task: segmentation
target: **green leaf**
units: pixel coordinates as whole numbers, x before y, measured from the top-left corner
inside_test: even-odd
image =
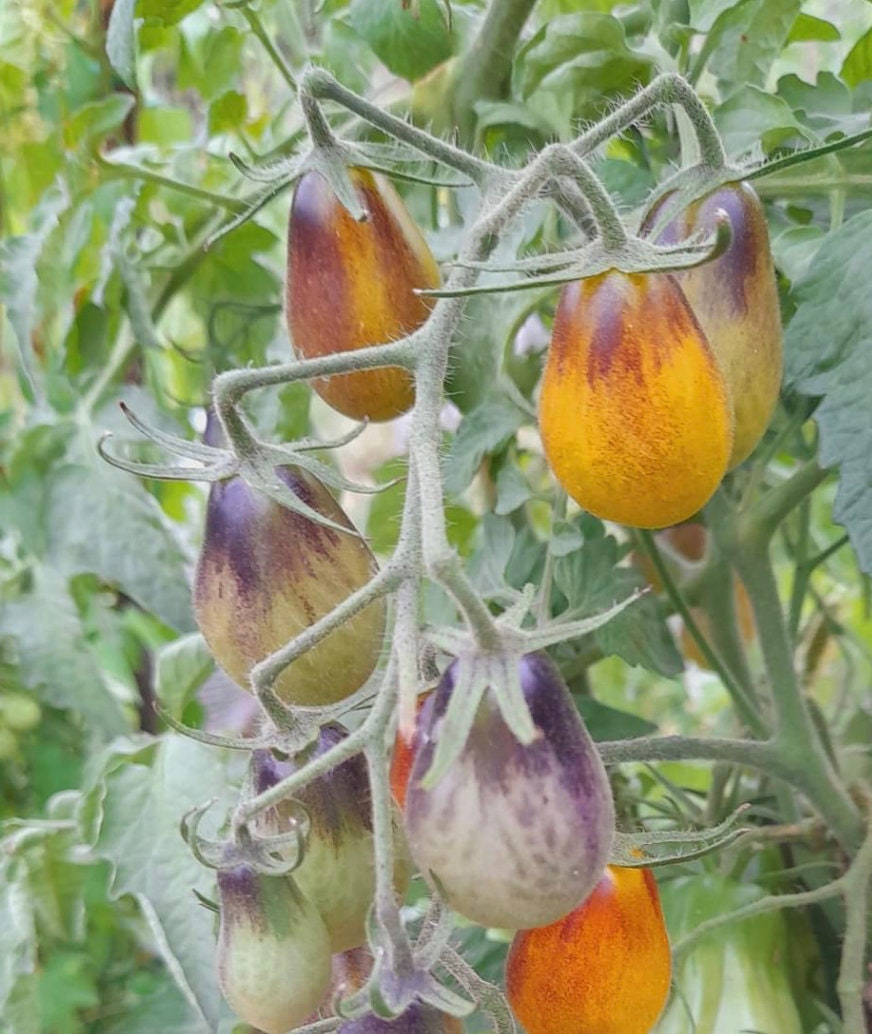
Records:
[[[872,79],[872,29],[869,29],[857,42],[848,54],[843,63],[840,73],[841,77],[853,88],[863,81]]]
[[[717,35],[717,43],[712,52],[708,63],[710,71],[732,87],[751,85],[761,87],[765,86],[770,70],[784,48],[801,6],[801,0],[746,0],[723,14],[712,30],[712,36]]]
[[[649,735],[657,731],[656,724],[631,713],[608,706],[589,696],[575,696],[575,702],[593,739],[598,742],[612,740],[637,738]]]
[[[642,576],[633,568],[618,566],[619,554],[617,541],[611,535],[588,533],[580,549],[556,558],[554,565],[554,583],[565,597],[573,618],[582,618],[598,613],[630,595],[645,584]],[[596,642],[605,655],[615,654],[631,665],[638,665],[672,678],[683,670],[683,662],[654,597],[650,594],[643,597],[593,634]]]
[[[134,97],[128,93],[114,93],[102,99],[85,104],[68,120],[64,127],[64,138],[67,146],[71,149],[82,149],[102,139],[122,124],[136,102]]]
[[[515,545],[515,530],[509,518],[488,514],[482,520],[478,528],[477,547],[470,557],[467,568],[470,579],[481,594],[487,598],[499,598],[506,590],[506,578],[505,573]]]
[[[519,469],[513,463],[508,463],[500,469],[496,479],[497,500],[493,511],[498,515],[506,515],[513,512],[533,497],[533,492],[527,480]]]
[[[158,652],[155,663],[155,690],[158,700],[173,717],[179,719],[186,705],[214,669],[215,663],[202,637],[198,632],[182,637],[166,645]]]
[[[160,952],[186,998],[204,1023],[214,1030],[221,1012],[221,999],[215,975],[213,917],[197,904],[192,892],[194,887],[212,897],[212,876],[196,861],[180,834],[179,824],[184,813],[213,796],[225,798],[214,807],[217,818],[228,805],[228,772],[221,752],[183,737],[167,734],[157,741],[122,744],[107,754],[99,786],[89,796],[89,810],[97,828],[93,851],[113,865],[110,893],[113,900],[130,893],[136,898]]]
[[[496,397],[481,404],[464,417],[453,440],[446,460],[445,475],[445,488],[450,493],[459,494],[470,484],[485,456],[502,448],[528,419],[515,404],[503,397]]]
[[[106,38],[106,51],[110,64],[125,84],[134,89],[136,85],[136,64],[135,15],[136,0],[115,0],[111,12]]]
[[[394,3],[383,0],[353,0],[345,16],[348,23],[369,45],[378,58],[394,74],[411,81],[418,80],[438,64],[449,58],[454,53],[454,39],[447,25],[438,0],[420,0],[417,13],[398,2]]]
[[[367,518],[366,535],[374,552],[385,555],[391,552],[397,543],[406,489],[407,462],[402,458],[393,458],[380,466],[373,473],[376,483],[385,484],[398,478],[403,480],[392,486],[383,490],[372,497]]]
[[[573,106],[576,117],[584,110],[600,110],[609,94],[633,91],[650,80],[654,62],[649,55],[633,49],[627,44],[624,26],[618,19],[607,13],[585,11],[556,17],[543,26],[521,50],[515,68],[516,87],[524,99],[541,90],[564,96]]]
[[[0,243],[0,300],[6,307],[8,317],[16,336],[25,372],[31,382],[31,387],[35,389],[37,377],[32,341],[38,286],[37,265],[47,240],[59,222],[59,215],[69,207],[70,199],[65,188],[59,185],[53,187],[45,194],[32,214],[33,232],[28,235],[8,238]]]
[[[83,628],[64,579],[56,572],[42,566],[33,565],[31,591],[5,604],[0,612],[0,636],[11,636],[16,645],[22,681],[39,695],[40,699],[54,706],[80,713],[93,734],[104,739],[127,732],[128,726],[120,705],[104,685],[101,674],[85,644]]]
[[[797,120],[793,111],[783,98],[772,95],[752,84],[738,90],[714,111],[714,117],[729,156],[738,157],[752,151],[762,145],[764,151],[769,152],[781,144],[798,136],[812,139]]]
[[[76,463],[63,466],[53,472],[47,510],[50,554],[60,569],[68,574],[91,573],[116,586],[147,610],[178,631],[188,631],[194,628],[190,592],[185,574],[186,558],[156,500],[134,477],[113,469],[95,455],[93,462],[88,465]]]
[[[201,6],[205,0],[137,0],[136,9],[137,16],[147,19],[154,19],[166,25],[174,25]]]
[[[33,902],[28,880],[26,867],[19,858],[0,850],[0,1015],[3,1021],[3,1030],[9,1034],[41,1034],[39,1018],[37,969],[38,965],[37,941],[33,910]]]
[[[825,466],[839,469],[839,485],[834,508],[834,519],[846,527],[863,572],[872,573],[872,484],[868,472],[869,456],[872,451],[872,424],[869,419],[869,399],[872,394],[872,363],[868,360],[872,349],[872,295],[869,290],[869,269],[872,264],[872,212],[867,211],[853,217],[824,240],[804,277],[795,285],[792,296],[798,308],[787,329],[785,341],[785,382],[799,393],[822,399],[814,415],[820,431],[820,462]]]
[[[838,27],[829,21],[806,13],[800,13],[795,20],[791,28],[788,39],[789,43],[814,41],[825,42],[837,42],[842,38]]]
[[[247,101],[244,95],[235,91],[227,91],[218,98],[210,105],[208,121],[210,135],[215,135],[227,132],[234,133],[243,128],[247,118]]]

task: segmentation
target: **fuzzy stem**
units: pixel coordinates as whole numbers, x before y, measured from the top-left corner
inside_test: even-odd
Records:
[[[850,869],[841,879],[845,904],[845,929],[837,988],[840,1003],[845,1034],[867,1034],[863,996],[868,929],[869,885],[872,878],[872,830],[867,835]]]
[[[616,134],[621,133],[656,107],[666,104],[678,104],[684,109],[691,121],[697,136],[703,161],[712,169],[722,169],[726,164],[726,157],[722,142],[712,119],[705,107],[687,81],[675,73],[664,73],[614,112],[575,140],[571,146],[578,155],[587,154]]]
[[[263,24],[257,12],[248,6],[242,6],[239,10],[248,23],[251,30],[263,47],[291,91],[296,91],[296,79]],[[293,11],[293,5],[289,5],[290,10]]]
[[[499,167],[475,157],[462,150],[436,138],[372,104],[341,85],[324,68],[311,67],[303,73],[299,83],[299,93],[301,100],[305,97],[333,100],[362,118],[367,122],[418,150],[423,154],[464,174],[474,181],[480,183],[490,176],[502,173]]]
[[[727,762],[750,767],[787,777],[789,771],[781,766],[771,744],[762,741],[688,737],[682,736],[664,736],[660,737],[642,737],[630,740],[606,741],[596,744],[604,764],[610,765],[628,762],[642,762],[688,760],[706,760]]]

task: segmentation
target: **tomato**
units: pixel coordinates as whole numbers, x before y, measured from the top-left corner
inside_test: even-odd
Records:
[[[718,212],[727,212],[733,237],[725,252],[712,261],[675,275],[701,325],[724,374],[735,415],[735,437],[727,467],[732,468],[749,455],[766,430],[779,395],[783,360],[782,328],[779,302],[764,209],[754,189],[746,181],[725,184],[688,208],[667,226],[658,239],[660,243],[676,243],[694,234],[715,232]],[[647,216],[644,227],[651,229],[669,194]]]
[[[398,731],[395,742],[390,771],[390,779],[392,794],[399,807],[404,808],[408,785],[418,739],[416,726],[415,732],[409,738]],[[416,714],[420,717],[420,712],[433,691],[418,696],[416,704]]]
[[[613,271],[565,286],[559,301],[541,390],[540,427],[546,457],[557,479],[580,506],[599,517],[636,527],[659,528],[688,519],[708,501],[723,477],[733,444],[733,420],[724,378],[694,314],[673,277],[666,275],[629,275]]]
[[[328,988],[331,974],[331,962],[327,930],[316,909],[300,892],[291,878],[260,875],[246,865],[218,872],[220,920],[216,962],[219,986],[227,1002],[242,1020],[269,1034],[282,1034],[301,1023],[318,1007]]]
[[[356,222],[340,203],[325,179],[313,171],[303,176],[297,185],[290,213],[286,291],[288,326],[297,355],[307,358],[392,342],[412,332],[428,318],[433,300],[416,295],[413,290],[436,288],[440,282],[439,269],[424,239],[392,185],[381,176],[357,167],[347,170],[359,199],[370,215],[365,222]],[[415,400],[411,374],[399,367],[387,367],[315,380],[312,387],[336,410],[354,419],[387,420],[405,412]]]
[[[588,898],[564,918],[548,926],[518,932],[511,943],[506,966],[506,993],[512,1009],[528,1034],[649,1034],[663,1009],[669,993],[671,968],[670,947],[660,906],[656,881],[651,870],[609,866]]]
[[[305,808],[310,820],[310,828],[302,864],[293,870],[293,878],[306,897],[319,911],[329,932],[331,951],[335,953],[358,947],[366,941],[365,923],[375,890],[375,879],[369,779],[365,759],[357,754],[294,794],[293,800],[283,802],[263,815],[259,823],[260,831],[266,833],[287,832],[291,827],[289,819],[301,813],[296,801]],[[278,762],[268,751],[255,751],[252,756],[254,790],[259,794],[275,784],[298,768],[295,761]],[[300,757],[300,763],[325,753],[349,734],[339,723],[329,723],[321,727],[318,741],[313,750]],[[395,831],[395,884],[398,894],[404,893],[409,881],[409,867],[399,821]]]
[[[455,688],[457,662],[448,668],[433,697],[424,705],[419,722],[420,741],[415,756],[405,804],[406,827],[413,859],[451,907],[473,921],[486,926],[513,929],[543,925],[565,915],[589,894],[604,870],[613,838],[614,816],[612,796],[603,765],[559,672],[544,654],[528,654],[520,660],[521,687],[540,737],[526,746],[517,741],[501,716],[490,692],[486,692],[461,755],[431,790],[420,785],[431,764],[439,737],[441,721]]]
[[[426,1005],[413,1004],[400,1016],[392,1020],[386,1020],[371,1014],[359,1019],[347,1022],[339,1028],[340,1034],[461,1034],[463,1027],[457,1019],[442,1013]]]
[[[285,507],[236,477],[215,483],[210,490],[204,538],[195,576],[194,606],[197,623],[215,659],[239,685],[247,689],[251,667],[282,646],[368,582],[376,572],[376,562],[365,542],[354,534],[342,534]],[[371,676],[380,654],[385,626],[385,602],[378,599],[288,666],[279,676],[274,689],[284,701],[304,705],[323,705],[342,700],[357,690]],[[308,472],[292,466],[275,467],[276,476],[309,507],[350,530],[353,526],[326,487]]]

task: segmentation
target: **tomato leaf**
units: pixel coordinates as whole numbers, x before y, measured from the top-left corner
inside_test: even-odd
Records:
[[[79,712],[97,738],[105,739],[127,732],[128,725],[119,703],[106,687],[94,659],[86,647],[81,622],[67,588],[66,580],[52,569],[34,564],[31,591],[4,604],[0,617],[0,636],[9,636],[14,640],[18,654],[22,681],[39,695],[40,699],[53,706]]]
[[[353,0],[346,15],[347,22],[369,45],[378,58],[395,74],[411,81],[419,79],[434,67],[451,56],[454,51],[454,38],[445,21],[444,12],[436,0],[421,0],[415,13],[400,3],[386,3],[382,0]]]
[[[797,282],[792,293],[798,309],[786,332],[786,383],[796,391],[822,400],[814,415],[820,431],[820,460],[823,466],[839,468],[839,485],[834,508],[834,519],[846,527],[863,572],[872,573],[872,486],[868,474],[868,459],[872,445],[872,429],[868,416],[868,402],[872,388],[872,367],[868,361],[872,342],[872,303],[868,288],[868,271],[872,258],[872,212],[867,211],[853,217],[824,240],[804,277]]]
[[[134,17],[136,0],[115,0],[111,10],[106,39],[106,52],[110,63],[123,82],[131,88],[136,87],[136,47]]]
[[[200,1017],[200,1028],[215,1030],[225,1009],[218,990],[214,964],[213,916],[198,905],[192,893],[193,887],[210,896],[212,878],[193,856],[179,833],[181,814],[212,796],[222,796],[227,807],[228,769],[220,751],[169,732],[156,742],[143,738],[117,746],[106,754],[98,786],[89,795],[86,812],[90,821],[95,853],[112,864],[111,898],[134,894],[155,939],[156,946],[185,997]],[[223,813],[220,804],[215,806],[216,819]]]

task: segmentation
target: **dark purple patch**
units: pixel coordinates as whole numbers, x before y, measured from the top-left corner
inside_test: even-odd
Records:
[[[402,1015],[392,1020],[383,1019],[372,1014],[343,1024],[339,1029],[339,1034],[444,1034],[447,1018],[432,1008],[414,1003]]]
[[[741,316],[747,312],[748,306],[746,283],[761,275],[762,247],[768,243],[760,238],[765,232],[765,223],[759,200],[751,188],[739,183],[725,185],[703,199],[694,213],[692,229],[714,232],[718,210],[725,211],[729,219],[732,237],[726,252],[701,270],[709,271],[715,288],[728,292],[734,315]]]
[[[637,378],[641,379],[640,357],[637,350],[628,339],[631,329],[633,299],[628,297],[629,292],[637,293],[637,284],[622,274],[613,273],[607,275],[587,293],[588,311],[581,317],[588,320],[592,328],[588,353],[586,376],[590,386],[608,377],[618,363],[622,371],[635,371]]]
[[[363,755],[359,754],[347,760],[294,794],[294,798],[306,808],[311,818],[313,835],[329,837],[335,849],[339,847],[345,835],[372,831],[371,799],[366,761]],[[300,767],[294,760],[280,761],[267,751],[255,751],[252,755],[252,770],[255,792],[260,793],[276,784]],[[347,737],[348,731],[336,722],[322,726],[316,743],[300,756],[300,764],[323,754]]]
[[[242,917],[255,927],[266,928],[259,876],[253,869],[246,865],[242,865],[229,869],[218,869],[217,876],[222,922],[238,923]]]

